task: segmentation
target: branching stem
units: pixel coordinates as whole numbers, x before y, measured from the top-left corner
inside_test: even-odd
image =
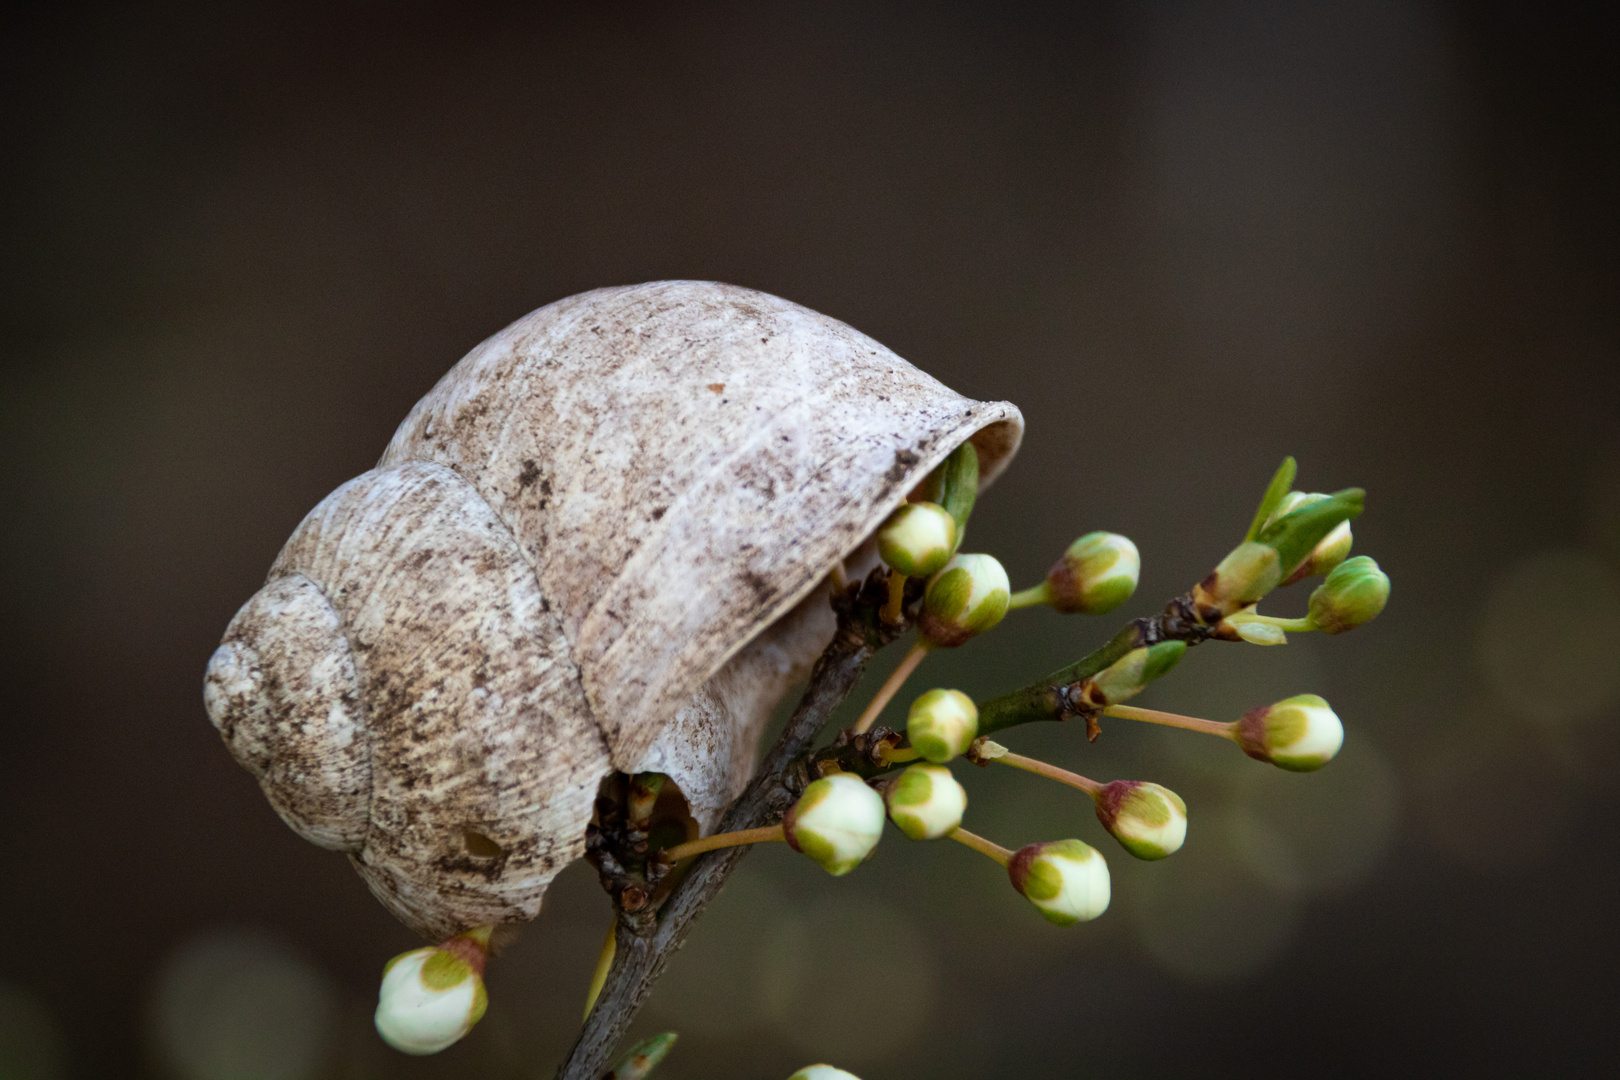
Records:
[[[1100,792],[1104,785],[1088,778],[1042,761],[1008,751],[989,760],[991,760],[1063,783],[1083,791],[1094,797]]]
[[[927,645],[920,642],[914,645],[880,688],[854,725],[849,729],[855,734],[865,733],[930,650]]]
[[[1155,710],[1120,705],[1105,708],[1104,715],[1147,722],[1211,734],[1235,740],[1236,735],[1235,725]]]
[[[761,842],[785,841],[785,834],[781,824],[725,833],[717,833],[665,849],[665,853],[671,860],[678,861],[709,851]]]
[[[959,827],[948,834],[949,837],[993,859],[1003,866],[1007,866],[1012,857],[1013,852],[983,837]]]

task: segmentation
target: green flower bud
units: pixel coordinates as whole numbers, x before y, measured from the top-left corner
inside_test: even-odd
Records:
[[[1300,772],[1315,771],[1334,757],[1342,746],[1344,735],[1342,723],[1323,698],[1313,694],[1302,694],[1246,713],[1235,725],[1238,744],[1250,756],[1290,771]]]
[[[941,838],[960,826],[967,802],[965,790],[948,769],[938,765],[912,765],[887,789],[886,800],[890,819],[912,840],[928,840]]]
[[[1175,792],[1154,783],[1133,781],[1114,781],[1104,786],[1096,797],[1096,813],[1103,826],[1135,857],[1145,860],[1161,859],[1179,850],[1185,839],[1187,824],[1186,806]]]
[[[460,935],[439,946],[416,949],[394,957],[385,965],[374,1022],[378,1033],[391,1047],[414,1056],[440,1052],[464,1037],[483,1016],[488,999],[481,973],[487,956],[487,933]]]
[[[942,764],[965,752],[977,735],[978,711],[973,701],[958,690],[933,689],[918,697],[910,707],[907,726],[907,738],[911,745],[928,762]]]
[[[1118,704],[1142,692],[1150,682],[1173,669],[1185,653],[1187,646],[1183,641],[1170,641],[1132,650],[1093,678],[1089,694],[1093,703],[1100,705]]]
[[[844,1070],[825,1064],[816,1064],[801,1069],[792,1075],[788,1080],[859,1080],[859,1078]]]
[[[1386,605],[1390,591],[1390,580],[1368,555],[1345,560],[1332,570],[1310,598],[1308,618],[1313,626],[1327,634],[1336,634],[1348,631],[1376,617]]]
[[[1076,839],[1030,844],[1014,854],[1007,865],[1012,885],[1036,906],[1047,920],[1057,925],[1067,925],[1096,918],[1107,909],[1111,894],[1111,883],[1106,861],[1094,848]]]
[[[957,532],[956,520],[942,507],[932,502],[918,502],[904,505],[897,509],[877,533],[878,550],[883,561],[896,572],[911,577],[928,577],[940,570],[950,559],[955,549]]]
[[[930,647],[955,647],[996,625],[1007,612],[1010,595],[1010,584],[1004,568],[994,557],[983,554],[955,555],[929,582],[918,621],[919,634]]]
[[[1127,537],[1107,532],[1092,532],[1074,541],[1049,572],[1046,580],[1049,605],[1060,612],[1094,615],[1105,614],[1119,607],[1135,592],[1140,572],[1140,559],[1137,547]]]
[[[885,815],[884,800],[858,776],[848,773],[836,773],[812,782],[795,805],[785,815],[783,823],[786,840],[793,849],[807,855],[834,876],[847,874],[871,855],[881,836]]]

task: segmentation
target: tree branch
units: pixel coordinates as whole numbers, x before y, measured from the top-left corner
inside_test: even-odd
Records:
[[[616,955],[599,998],[571,1052],[558,1071],[556,1080],[594,1080],[607,1068],[614,1048],[626,1033],[672,953],[680,947],[700,914],[750,849],[742,845],[699,855],[665,902],[650,932],[639,932],[635,920],[619,919]],[[752,783],[727,813],[718,831],[754,828],[778,822],[797,797],[804,778],[796,767],[825,723],[854,689],[881,640],[874,640],[859,623],[840,613],[839,632],[815,665],[807,689],[777,743],[762,763]]]

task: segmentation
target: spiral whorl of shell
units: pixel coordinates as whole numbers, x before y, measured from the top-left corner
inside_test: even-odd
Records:
[[[581,854],[598,782],[612,771],[664,771],[678,784],[706,832],[747,781],[767,715],[830,639],[833,619],[816,587],[954,447],[970,437],[980,450],[983,479],[994,478],[1016,447],[1022,422],[1012,405],[968,401],[844,324],[766,294],[705,282],[666,282],[581,294],[534,312],[473,350],[410,412],[377,468],[340,487],[309,514],[277,559],[267,584],[237,615],[208,668],[209,716],[285,820],[310,841],[348,852],[374,893],[406,924],[439,938],[473,925],[532,918],[554,873]]]

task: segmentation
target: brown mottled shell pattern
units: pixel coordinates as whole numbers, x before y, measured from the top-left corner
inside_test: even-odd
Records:
[[[848,325],[772,296],[719,283],[675,281],[599,290],[543,307],[473,349],[405,418],[376,468],[339,487],[306,517],[276,560],[266,585],[237,613],[209,664],[204,693],[211,721],[287,823],[311,842],[348,853],[374,894],[408,926],[437,939],[476,925],[532,919],[554,874],[581,854],[598,783],[613,771],[661,771],[674,779],[706,832],[751,777],[763,724],[789,686],[805,675],[835,629],[820,584],[957,445],[972,439],[988,483],[1016,450],[1023,422],[1013,405],[966,400]]]

